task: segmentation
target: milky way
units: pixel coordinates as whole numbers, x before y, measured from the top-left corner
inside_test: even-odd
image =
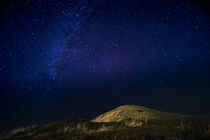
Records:
[[[4,47],[6,51],[2,56],[11,61],[11,65],[4,64],[1,70],[10,69],[7,73],[13,82],[20,79],[35,81],[44,75],[48,75],[51,79],[56,80],[56,78],[65,78],[71,80],[71,78],[83,78],[87,75],[98,76],[109,76],[117,75],[122,76],[137,71],[148,71],[152,72],[157,70],[150,70],[157,66],[160,69],[164,69],[165,74],[171,71],[179,71],[182,64],[190,65],[192,62],[199,65],[200,61],[196,58],[203,59],[209,54],[206,50],[209,44],[208,39],[208,32],[204,14],[193,9],[189,2],[165,2],[161,3],[158,1],[153,3],[145,1],[139,3],[134,1],[130,2],[126,1],[112,2],[93,1],[95,2],[81,1],[76,2],[70,1],[59,2],[57,1],[46,2],[40,1],[27,1],[24,3],[11,3],[7,11],[10,15],[5,20],[6,24],[5,33],[8,38],[4,43]],[[16,66],[20,69],[11,69]],[[12,46],[8,51],[8,45]],[[8,44],[8,40],[13,40],[9,43]]]
[[[54,0],[25,0],[21,1],[11,1],[3,5],[1,9],[0,38],[1,43],[0,58],[0,63],[1,103],[4,113],[16,105],[25,110],[24,106],[33,106],[37,105],[36,109],[40,108],[56,106],[55,111],[59,111],[59,105],[78,106],[78,108],[92,104],[94,107],[96,103],[100,106],[110,101],[109,107],[118,104],[134,103],[152,106],[158,106],[167,109],[165,102],[187,102],[186,108],[193,110],[191,102],[201,102],[206,103],[199,106],[210,106],[207,102],[209,90],[208,86],[210,77],[210,61],[209,57],[210,53],[210,43],[209,39],[210,35],[210,21],[208,8],[205,7],[205,3],[201,4],[186,0],[179,1],[173,0],[135,0],[97,0],[93,1],[83,0],[64,0],[60,1]],[[91,117],[94,115],[77,112],[81,116]],[[68,112],[62,114],[66,117],[68,113],[75,112],[74,108]],[[178,110],[173,104],[170,109]],[[196,111],[188,111],[191,113],[196,113]],[[44,103],[41,101],[44,97]],[[205,112],[205,109],[199,112]],[[118,101],[114,100],[118,97]]]

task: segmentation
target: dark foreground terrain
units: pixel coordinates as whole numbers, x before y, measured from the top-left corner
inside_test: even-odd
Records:
[[[86,120],[67,120],[55,122],[42,126],[32,126],[24,127],[16,129],[9,133],[5,135],[0,137],[1,140],[210,140],[210,117],[198,117],[183,115],[161,112],[147,108],[139,106],[133,106],[121,106],[94,119],[90,121]]]

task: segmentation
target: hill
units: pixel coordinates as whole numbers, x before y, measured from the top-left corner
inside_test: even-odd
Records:
[[[112,110],[103,114],[92,120],[94,122],[119,122],[125,120],[132,120],[145,121],[155,119],[155,120],[166,119],[173,119],[189,117],[186,115],[176,114],[172,113],[168,113],[155,110],[141,106],[131,105],[123,105],[125,106],[120,106],[115,109]]]
[[[77,119],[78,120],[72,120],[72,119],[54,122],[41,126],[31,126],[18,128],[7,134],[3,136],[0,136],[0,140],[161,140],[178,140],[182,139],[187,140],[210,140],[210,117],[199,117],[191,116],[169,113],[158,111],[144,107],[140,106],[130,105],[125,105],[117,108],[101,115],[90,121]]]

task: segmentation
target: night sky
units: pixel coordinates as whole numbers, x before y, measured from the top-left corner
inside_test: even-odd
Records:
[[[26,125],[46,123],[52,121],[70,118],[76,118],[91,119],[104,112],[123,104],[135,104],[170,112],[199,115],[203,114],[210,115],[210,7],[205,1],[179,0],[77,0],[10,0],[5,3],[0,2],[0,68],[0,131]]]

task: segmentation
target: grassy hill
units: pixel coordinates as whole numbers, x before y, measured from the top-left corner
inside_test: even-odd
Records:
[[[115,109],[101,115],[90,121],[88,120],[66,120],[54,122],[43,126],[32,126],[24,127],[16,129],[4,136],[0,137],[0,140],[181,140],[179,139],[188,140],[210,140],[210,117],[196,117],[163,112],[158,111],[144,107],[140,106],[130,105],[125,106],[121,106]]]
[[[145,121],[153,119],[157,120],[164,119],[173,119],[189,117],[187,115],[183,115],[170,113],[162,112],[148,108],[142,106],[130,105],[123,105],[125,106],[120,106],[115,109],[112,110],[108,112],[103,114],[92,120],[94,122],[119,122],[125,120],[134,120]]]

